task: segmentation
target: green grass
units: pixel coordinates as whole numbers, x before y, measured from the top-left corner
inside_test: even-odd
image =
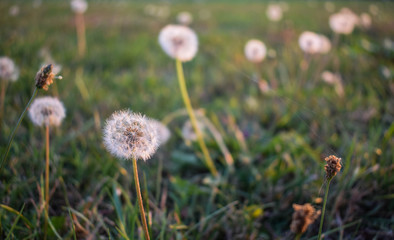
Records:
[[[0,153],[4,151],[8,137],[34,88],[34,77],[43,59],[38,55],[42,47],[48,48],[55,60],[63,66],[61,73],[63,79],[51,86],[48,92],[40,91],[39,96],[59,94],[68,112],[62,125],[51,133],[51,166],[50,185],[53,189],[50,205],[50,239],[57,239],[56,233],[64,239],[99,239],[143,239],[133,180],[131,162],[115,160],[103,147],[101,129],[96,127],[93,114],[96,109],[100,115],[101,127],[113,111],[128,108],[160,120],[184,107],[178,87],[174,61],[164,54],[157,42],[158,33],[163,26],[174,21],[177,13],[182,10],[189,10],[195,18],[192,27],[199,36],[199,52],[194,60],[183,65],[192,104],[196,108],[202,108],[221,134],[235,161],[235,172],[230,172],[224,162],[223,156],[213,137],[208,135],[206,141],[210,153],[221,175],[219,180],[213,178],[203,163],[198,143],[186,144],[180,132],[187,116],[177,117],[168,124],[173,136],[149,161],[139,163],[142,192],[145,202],[149,197],[152,239],[293,239],[290,229],[292,204],[312,203],[318,210],[322,206],[314,202],[317,197],[322,197],[324,186],[324,157],[334,154],[343,159],[343,170],[331,182],[323,233],[331,230],[329,239],[354,239],[358,236],[368,239],[390,239],[394,227],[393,124],[394,51],[383,47],[384,38],[393,39],[394,3],[376,3],[381,13],[374,17],[371,30],[356,29],[352,35],[341,36],[339,46],[331,51],[329,65],[325,68],[342,74],[346,97],[339,98],[333,87],[323,82],[316,72],[322,57],[313,58],[305,85],[300,86],[302,53],[298,46],[298,37],[303,30],[310,30],[333,37],[328,25],[329,14],[319,2],[289,1],[289,9],[281,23],[270,23],[264,15],[268,3],[232,1],[169,4],[171,14],[166,20],[145,15],[143,3],[114,2],[91,2],[85,16],[87,31],[87,55],[78,60],[76,35],[73,17],[68,2],[45,2],[38,8],[32,8],[31,1],[0,1],[0,54],[11,57],[21,69],[19,81],[8,85],[5,101],[5,111],[0,138]],[[9,155],[8,163],[0,177],[0,240],[10,236],[16,239],[42,239],[45,212],[40,207],[45,162],[44,129],[35,128],[26,116],[18,130]],[[253,81],[255,68],[243,56],[243,46],[249,38],[258,38],[277,53],[276,58],[267,58],[260,66],[261,76],[268,81],[277,80],[280,88],[263,95]],[[346,5],[357,13],[368,12],[370,1],[347,3],[335,2],[336,9]],[[84,68],[82,77],[91,97],[85,101],[75,83],[78,67]],[[316,221],[301,238],[307,239],[317,236],[319,221]],[[20,5],[19,17],[9,16],[8,9],[14,4]],[[205,9],[211,13],[210,19],[200,19],[199,12]],[[244,134],[246,149],[236,134],[238,130]],[[369,50],[362,46],[366,39],[373,46]],[[389,77],[383,75],[385,67],[392,73]]]

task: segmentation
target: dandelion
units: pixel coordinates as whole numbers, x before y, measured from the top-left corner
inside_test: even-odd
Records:
[[[308,31],[306,31],[302,33],[299,38],[299,45],[302,51],[303,51],[308,54],[315,54],[320,52],[322,44],[322,40],[320,36],[318,34]]]
[[[88,7],[87,1],[83,0],[72,0],[71,3],[71,8],[72,10],[75,14],[75,21],[77,33],[78,47],[78,52],[80,57],[82,57],[85,55],[86,47],[86,43],[85,22],[84,17],[83,15],[86,11]]]
[[[32,122],[37,126],[60,126],[61,123],[65,116],[65,109],[63,105],[57,98],[49,97],[42,97],[34,100],[29,109],[29,116]]]
[[[367,13],[362,13],[359,18],[359,23],[364,29],[368,29],[370,28],[372,24],[372,20],[370,15]]]
[[[125,110],[123,111],[115,112],[106,122],[104,129],[104,145],[111,154],[120,159],[132,159],[135,184],[138,200],[140,212],[144,229],[145,238],[149,240],[150,238],[143,205],[138,175],[137,162],[138,159],[147,160],[155,153],[159,144],[159,139],[157,135],[157,131],[151,120],[140,114],[134,113],[129,110]]]
[[[186,25],[184,26],[190,25],[193,21],[193,17],[190,12],[184,11],[182,12],[180,12],[177,16],[177,22],[182,25]]]
[[[18,5],[14,5],[10,7],[9,11],[9,15],[14,16],[14,17],[18,15],[19,15],[20,9]]]
[[[331,15],[329,19],[329,24],[331,28],[335,33],[339,34],[343,34],[347,35],[353,32],[354,26],[355,28],[355,23],[353,18],[352,15],[345,13],[336,13],[332,15]]]
[[[291,231],[297,235],[296,239],[300,239],[301,236],[307,229],[317,218],[320,213],[320,211],[316,211],[314,207],[310,204],[308,203],[303,205],[293,204],[293,206],[294,212],[292,216],[292,221],[290,227]]]
[[[158,141],[159,145],[163,145],[168,141],[171,136],[171,133],[167,126],[166,126],[161,122],[157,120],[153,119],[150,119],[150,122],[156,130],[157,132]]]
[[[323,35],[319,35],[320,39],[320,46],[319,53],[324,54],[328,53],[331,49],[331,43],[329,39],[325,36]]]
[[[186,121],[183,126],[181,131],[182,135],[183,138],[187,141],[192,141],[192,142],[197,140],[198,139],[196,134],[193,128],[191,121],[189,120],[190,121]],[[202,124],[199,120],[197,123],[198,127],[201,131],[204,137],[205,128],[204,124]]]
[[[338,96],[343,97],[344,95],[344,89],[342,79],[340,75],[339,74],[335,74],[329,71],[324,71],[321,75],[321,79],[322,77],[323,81],[335,87],[335,90],[338,95]]]
[[[170,57],[178,60],[184,62],[192,60],[196,54],[198,49],[198,40],[197,36],[194,31],[189,28],[185,26],[177,25],[166,25],[161,31],[159,35],[159,42],[162,48]]]
[[[63,105],[57,98],[49,97],[42,97],[34,100],[29,110],[29,116],[31,120],[35,125],[40,127],[45,126],[46,132],[46,157],[45,180],[45,216],[44,237],[46,240],[48,219],[49,197],[49,138],[49,126],[60,126],[61,123],[65,116],[65,109]]]
[[[197,136],[199,144],[205,158],[205,162],[213,175],[216,176],[218,175],[216,168],[209,154],[208,150],[206,146],[201,132],[197,124],[197,120],[192,107],[185,80],[183,71],[182,62],[189,61],[193,59],[197,52],[198,48],[198,40],[196,35],[193,30],[187,27],[178,25],[166,25],[161,31],[159,35],[159,43],[164,51],[168,55],[176,60],[176,67],[178,79],[182,97],[188,113],[192,124]]]
[[[332,155],[330,156],[325,158],[326,163],[325,167],[327,184],[324,199],[322,212],[319,230],[318,236],[318,240],[322,239],[321,238],[322,229],[323,225],[325,211],[329,189],[330,183],[331,181],[341,169],[342,165],[341,164],[341,158],[337,158],[336,156]]]
[[[283,11],[280,5],[278,4],[270,4],[267,9],[266,14],[269,20],[275,22],[276,22],[281,20],[283,15]]]
[[[52,84],[54,79],[62,79],[62,77],[60,76],[56,76],[52,72],[52,66],[50,63],[49,65],[42,67],[37,73],[35,77],[36,87],[31,97],[24,110],[19,118],[17,123],[10,135],[9,138],[8,143],[2,158],[0,165],[0,174],[4,167],[6,162],[7,157],[16,132],[30,105],[34,99],[37,94],[38,90],[41,89],[48,90],[49,85]]]
[[[3,56],[4,57],[0,57],[0,79],[4,81],[9,81],[14,82],[18,79],[19,75],[19,70],[13,61],[13,60],[7,57]]]
[[[254,63],[258,63],[263,61],[266,56],[267,52],[267,49],[264,43],[256,39],[250,39],[246,44],[244,50],[245,55],[248,60]]]

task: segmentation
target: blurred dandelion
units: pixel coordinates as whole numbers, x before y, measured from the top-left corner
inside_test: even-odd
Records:
[[[182,136],[187,143],[193,142],[197,140],[198,139],[196,134],[193,128],[192,124],[190,120],[189,120],[184,123],[184,124],[181,131],[182,135]],[[197,124],[204,138],[205,134],[204,135],[205,129],[205,125],[198,121]]]
[[[162,48],[170,57],[178,60],[184,62],[192,60],[196,54],[198,49],[198,41],[197,36],[194,31],[189,28],[185,26],[177,25],[166,25],[161,31],[159,35],[159,42]]]
[[[278,4],[269,4],[268,9],[267,7],[266,14],[267,16],[270,21],[276,22],[281,20],[283,16],[283,11],[280,5]]]
[[[352,33],[355,26],[355,21],[352,14],[347,13],[339,12],[341,13],[336,13],[330,16],[329,21],[330,28],[336,33],[339,34],[343,34],[347,35]]]
[[[85,13],[88,7],[88,3],[84,0],[72,0],[70,4],[71,4],[71,8],[72,10],[75,14],[75,22],[77,34],[78,48],[78,52],[80,57],[84,57],[86,50],[86,37],[85,22],[83,14]]]
[[[163,145],[168,141],[171,136],[171,133],[167,126],[165,125],[161,122],[155,119],[150,119],[150,122],[154,129],[155,128],[157,132],[158,141],[159,145]]]
[[[306,232],[307,228],[315,221],[320,214],[320,211],[316,211],[314,207],[310,204],[308,203],[303,205],[293,204],[293,206],[294,212],[292,216],[292,221],[290,227],[291,231],[296,234],[296,238],[294,239],[300,239],[301,235]]]
[[[322,40],[320,36],[318,34],[308,31],[304,31],[300,36],[298,41],[299,43],[299,45],[302,51],[308,54],[315,54],[320,52],[322,44]]]
[[[184,26],[190,25],[193,21],[193,17],[191,13],[186,11],[185,11],[178,13],[177,18],[177,22],[182,25],[186,25]]]
[[[138,175],[137,162],[138,159],[146,160],[150,158],[156,151],[160,141],[155,126],[150,119],[140,114],[131,112],[130,110],[123,110],[125,111],[114,112],[111,116],[105,123],[103,140],[106,148],[111,154],[120,159],[127,159],[133,161],[133,168],[135,184],[138,200],[140,212],[144,230],[145,238],[148,240],[150,239],[148,227],[146,220],[144,208],[141,193]]]
[[[248,60],[254,63],[258,63],[263,61],[266,56],[267,51],[266,47],[264,43],[256,39],[250,39],[246,44],[244,50],[245,55]]]
[[[344,89],[342,79],[340,75],[339,74],[335,74],[329,71],[324,71],[321,75],[321,79],[322,77],[323,81],[335,87],[335,90],[339,97],[344,97]]]
[[[362,13],[359,18],[359,23],[361,27],[365,29],[369,29],[370,28],[372,24],[372,20],[371,16],[367,13]]]
[[[165,53],[176,60],[176,67],[178,79],[182,97],[198,140],[199,144],[204,156],[206,164],[213,175],[217,177],[218,173],[217,170],[210,156],[202,135],[201,131],[198,126],[197,120],[192,107],[189,95],[187,91],[186,82],[184,78],[182,63],[183,62],[192,60],[196,54],[198,49],[198,41],[197,36],[193,30],[185,26],[175,25],[167,25],[160,31],[158,39],[161,46]]]
[[[319,35],[320,41],[320,46],[319,53],[324,54],[328,53],[331,49],[331,42],[327,37],[323,35]]]
[[[9,82],[14,82],[18,79],[19,75],[19,70],[17,66],[15,64],[13,60],[8,57],[3,56],[1,57],[0,58],[0,79],[1,83],[0,100],[0,130],[3,121],[4,107],[5,98],[6,92]]]
[[[45,126],[46,132],[46,147],[45,182],[45,214],[44,237],[45,240],[47,236],[47,232],[49,212],[48,213],[49,205],[49,150],[50,143],[49,140],[49,126],[60,126],[61,123],[65,116],[65,109],[63,105],[57,98],[49,97],[42,97],[34,100],[29,109],[29,116],[31,120],[35,125],[40,127]]]
[[[36,87],[31,97],[24,110],[19,118],[17,123],[10,135],[8,141],[7,146],[3,155],[0,165],[0,174],[3,169],[5,165],[8,154],[16,132],[30,105],[36,96],[39,89],[49,90],[48,89],[49,85],[52,84],[54,79],[62,79],[62,77],[60,76],[56,76],[52,72],[52,65],[50,64],[46,66],[41,68],[37,73],[35,77],[35,85]]]
[[[342,165],[341,164],[341,158],[339,158],[333,155],[329,155],[331,156],[325,158],[326,164],[324,168],[325,168],[327,184],[324,198],[322,211],[320,224],[318,236],[318,240],[322,239],[321,238],[322,229],[323,225],[325,211],[327,200],[329,189],[330,183],[331,181],[337,174],[341,169]]]
[[[14,5],[10,7],[9,11],[9,15],[14,17],[19,15],[20,11],[20,9],[18,5]]]

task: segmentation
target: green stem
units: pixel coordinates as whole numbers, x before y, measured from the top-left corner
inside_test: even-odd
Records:
[[[190,118],[192,125],[197,136],[197,139],[204,156],[206,165],[207,165],[212,174],[216,177],[218,174],[217,170],[209,154],[208,150],[206,146],[201,132],[198,126],[196,117],[195,116],[190,100],[187,90],[186,83],[184,77],[184,75],[181,61],[177,59],[176,62],[176,67],[178,79],[183,100]]]
[[[1,173],[5,165],[8,154],[16,132],[28,109],[31,103],[37,94],[38,90],[38,88],[36,87],[30,99],[21,115],[17,123],[9,137],[8,143],[4,154],[3,155],[0,165],[0,173]]]
[[[321,236],[323,225],[324,218],[326,206],[327,200],[331,179],[329,180],[328,181],[327,186],[326,188],[322,211],[320,224],[318,236],[318,240],[321,240]]]
[[[139,181],[138,175],[137,162],[137,161],[134,157],[133,159],[133,168],[135,184],[138,199],[139,207],[139,208],[141,216],[145,238],[146,240],[150,240],[150,237],[147,223],[142,199]]]

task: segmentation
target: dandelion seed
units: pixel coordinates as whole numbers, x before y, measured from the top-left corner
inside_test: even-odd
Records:
[[[182,25],[186,25],[184,26],[190,25],[193,21],[193,17],[190,12],[184,11],[185,12],[180,12],[177,16],[177,22]]]
[[[37,88],[41,89],[48,90],[49,86],[52,84],[54,79],[62,79],[62,77],[60,76],[55,76],[55,74],[53,72],[53,66],[52,64],[48,64],[48,65],[42,67],[37,73],[35,78],[36,86]]]
[[[196,54],[198,49],[198,40],[197,36],[194,31],[189,28],[185,26],[177,25],[166,25],[161,31],[159,35],[159,42],[163,50],[172,58],[177,59],[183,62],[192,60]]]
[[[308,31],[306,31],[302,33],[299,38],[299,45],[302,51],[309,54],[315,54],[320,52],[322,41],[321,43],[321,38],[318,34]]]
[[[150,122],[156,130],[157,132],[157,134],[159,145],[163,145],[168,141],[171,136],[171,133],[169,129],[164,124],[159,121],[154,119],[150,119]]]
[[[335,33],[348,35],[348,34],[352,33],[355,26],[356,21],[353,15],[350,13],[346,11],[342,12],[331,15],[329,19],[329,24],[331,28]]]
[[[60,126],[61,122],[65,117],[65,109],[61,101],[56,98],[50,97],[43,97],[39,98],[36,98],[31,105],[29,109],[29,116],[32,122],[37,126]]]
[[[291,231],[296,234],[302,234],[307,230],[308,226],[312,224],[317,218],[320,214],[320,211],[316,211],[314,207],[310,204],[308,203],[303,205],[293,204],[293,209],[295,210],[292,216],[292,221],[290,227]]]
[[[0,79],[7,81],[11,81],[13,82],[17,80],[19,76],[19,70],[16,66],[14,62],[10,58],[6,57],[0,57]]]
[[[359,18],[359,23],[364,29],[368,29],[370,28],[372,24],[372,20],[370,15],[366,13],[362,13]]]
[[[342,166],[341,163],[341,158],[337,158],[336,156],[332,155],[326,158],[325,159],[326,163],[325,168],[326,174],[326,178],[330,180],[340,171]]]
[[[82,14],[86,11],[88,7],[88,3],[84,0],[72,0],[70,4],[71,4],[71,8],[73,12],[80,14]]]
[[[264,43],[258,40],[254,39],[252,39],[247,42],[244,49],[245,55],[248,60],[255,63],[259,63],[259,62],[263,61],[266,56],[267,51],[266,47]]]
[[[320,46],[319,53],[325,54],[329,52],[331,49],[331,43],[329,39],[325,36],[323,35],[319,35],[320,39]]]
[[[267,9],[266,14],[269,20],[275,22],[276,22],[281,20],[283,15],[283,11],[280,5],[278,4],[270,4]]]
[[[140,114],[134,113],[129,110],[125,110],[123,111],[115,112],[106,122],[104,130],[104,144],[108,151],[115,156],[121,159],[138,159],[147,160],[155,153],[159,144],[159,140],[157,135],[157,131],[148,118]]]

